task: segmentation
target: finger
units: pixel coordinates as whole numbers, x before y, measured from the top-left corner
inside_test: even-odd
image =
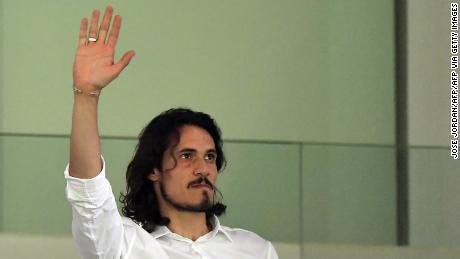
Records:
[[[112,17],[113,9],[111,6],[107,6],[105,11],[101,27],[99,31],[98,40],[99,42],[100,40],[100,44],[104,44],[105,42],[108,31],[110,24],[111,19]]]
[[[79,46],[85,46],[86,42],[87,28],[88,20],[85,18],[84,17],[81,21],[80,27],[79,42]]]
[[[117,74],[121,72],[130,62],[131,60],[135,55],[135,51],[131,50],[131,51],[126,52],[120,59],[115,65],[114,63],[114,69],[116,73]]]
[[[113,22],[110,34],[108,41],[108,45],[112,46],[110,47],[115,47],[116,43],[118,39],[120,29],[121,25],[121,16],[117,15],[116,15]]]
[[[100,15],[99,10],[94,10],[92,14],[91,23],[90,27],[89,38],[93,38],[97,39],[98,25],[99,17]],[[94,42],[90,41],[89,44],[94,44]]]

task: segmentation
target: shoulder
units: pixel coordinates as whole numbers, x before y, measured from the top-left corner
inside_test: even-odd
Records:
[[[125,229],[139,230],[143,230],[142,226],[136,222],[132,219],[131,218],[122,216],[122,223]]]
[[[221,226],[221,228],[232,240],[232,245],[244,254],[254,256],[250,258],[263,258],[278,259],[277,254],[271,242],[263,238],[257,234],[251,231],[245,229],[237,228],[233,228],[225,226]]]
[[[125,235],[134,235],[138,236],[139,235],[143,236],[145,235],[149,235],[149,233],[142,228],[141,224],[140,224],[136,222],[132,219],[128,217],[123,217],[125,216],[121,217],[124,230],[125,231]]]
[[[124,226],[133,227],[140,227],[140,225],[135,222],[130,218],[128,217],[122,216],[122,221]]]
[[[225,226],[221,226],[222,229],[229,235],[233,242],[237,243],[239,245],[246,245],[263,250],[269,249],[271,245],[271,243],[257,234],[251,231],[245,229],[239,228],[234,228]]]
[[[154,240],[156,239],[152,239],[152,235],[143,228],[141,227],[143,226],[132,219],[128,217],[122,217],[122,222],[124,231],[124,235],[126,239],[132,241],[136,240],[140,241],[140,240],[144,241],[149,240]]]

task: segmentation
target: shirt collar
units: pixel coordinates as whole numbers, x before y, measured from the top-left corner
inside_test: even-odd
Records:
[[[213,217],[212,222],[214,227],[212,231],[210,232],[212,233],[211,236],[213,237],[219,233],[225,234],[224,235],[230,242],[234,242],[233,241],[230,235],[227,230],[224,229],[221,225],[219,220],[217,216],[213,215]]]
[[[155,230],[150,234],[156,239],[165,235],[172,233],[166,226],[160,225],[158,226],[156,226]]]
[[[209,235],[209,238],[213,238],[218,234],[223,234],[230,242],[234,242],[233,241],[230,235],[227,230],[224,229],[221,225],[219,220],[217,216],[213,215],[211,219],[211,224],[212,222],[213,227],[212,231],[204,235]],[[156,229],[150,234],[156,239],[157,239],[163,236],[168,235],[173,235],[178,236],[177,234],[173,233],[170,229],[165,226],[157,226]]]

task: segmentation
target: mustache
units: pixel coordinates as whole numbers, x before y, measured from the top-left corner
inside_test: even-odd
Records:
[[[205,176],[201,177],[195,180],[190,182],[188,185],[189,188],[196,184],[202,184],[202,183],[206,184],[212,188],[210,189],[213,189],[214,191],[215,187],[214,184],[205,177],[203,177]]]

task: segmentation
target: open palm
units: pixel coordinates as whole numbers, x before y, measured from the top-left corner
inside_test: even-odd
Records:
[[[105,11],[104,17],[100,27],[98,30],[99,10],[93,11],[89,33],[89,38],[94,41],[87,41],[87,34],[88,20],[84,17],[81,22],[80,29],[79,45],[76,53],[73,71],[74,87],[75,87],[85,92],[98,91],[106,86],[119,75],[122,70],[127,66],[134,55],[134,51],[127,51],[118,62],[114,64],[114,58],[115,48],[119,33],[121,24],[121,17],[117,15],[114,19],[109,36],[108,33],[113,11],[112,7],[108,6]]]

